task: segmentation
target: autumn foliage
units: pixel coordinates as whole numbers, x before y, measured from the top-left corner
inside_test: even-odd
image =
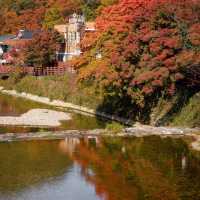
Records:
[[[39,32],[35,34],[32,40],[27,43],[27,44],[20,53],[24,55],[22,57],[21,55],[22,60],[21,62],[25,64],[27,66],[31,66],[35,68],[39,67],[42,68],[53,66],[57,65],[56,56],[56,51],[58,51],[60,46],[60,40],[62,39],[59,33],[55,32],[43,31],[44,32]]]
[[[170,96],[174,94],[180,86],[196,88],[200,86],[200,4],[199,0],[122,0],[117,4],[105,8],[96,20],[97,34],[84,39],[82,46],[85,51],[84,55],[75,62],[75,66],[79,73],[79,80],[86,83],[96,83],[102,88],[104,88],[108,95],[116,97],[119,101],[125,99],[130,99],[132,103],[140,107],[144,107],[147,100],[156,95],[163,95]],[[102,59],[98,59],[97,54],[101,54]]]
[[[58,0],[0,0],[0,34],[16,33],[20,29],[36,30],[43,28],[52,28],[52,25],[67,22],[69,15],[75,12],[84,14],[87,20],[92,20],[96,17],[98,13],[103,7],[107,6],[116,2],[118,0]]]

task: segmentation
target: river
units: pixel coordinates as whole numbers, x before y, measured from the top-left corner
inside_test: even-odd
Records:
[[[64,140],[48,141],[33,141],[0,143],[0,200],[81,200],[143,200],[147,199],[156,200],[200,200],[200,159],[189,150],[185,142],[181,139],[176,139],[168,138],[162,139],[157,136],[151,136],[142,138],[77,138],[69,137]]]

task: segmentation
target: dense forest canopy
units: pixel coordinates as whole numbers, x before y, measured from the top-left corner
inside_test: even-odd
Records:
[[[110,5],[116,2],[118,0],[0,0],[0,34],[14,33],[20,29],[27,29],[31,30],[45,28],[52,28],[52,25],[62,23],[66,21],[69,15],[74,12],[83,13],[86,17],[87,20],[94,20],[95,18],[103,7]]]

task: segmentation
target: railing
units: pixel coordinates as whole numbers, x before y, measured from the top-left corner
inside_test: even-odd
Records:
[[[37,76],[55,75],[62,75],[66,73],[75,73],[75,71],[70,67],[65,64],[62,64],[62,63],[57,66],[53,67],[45,67],[47,68],[39,67],[35,67],[37,68],[31,67],[27,67],[29,66],[23,67],[17,67],[5,65],[0,65],[0,75],[8,75],[12,73],[19,72],[25,73],[30,75]]]

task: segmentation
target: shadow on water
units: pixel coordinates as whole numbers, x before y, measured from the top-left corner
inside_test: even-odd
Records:
[[[57,199],[62,200],[66,199],[75,200],[83,199],[92,200],[171,200],[200,200],[200,155],[190,151],[184,139],[162,138],[155,136],[141,138],[111,138],[89,137],[80,138],[72,137],[68,137],[64,140],[52,141],[40,141],[12,143],[0,143],[0,157],[1,161],[0,170],[0,200],[16,200],[25,199],[34,200],[39,199],[50,200]]]

